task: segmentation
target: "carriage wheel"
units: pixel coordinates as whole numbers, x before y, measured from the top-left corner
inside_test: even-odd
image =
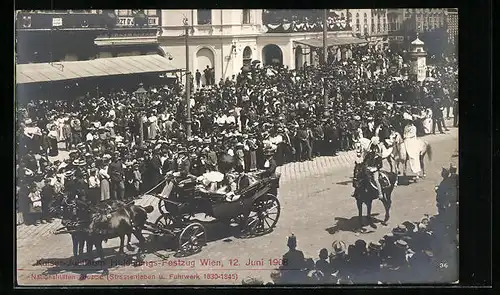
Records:
[[[203,225],[199,223],[191,223],[183,230],[179,236],[179,246],[178,251],[184,256],[193,254],[199,252],[206,243],[207,242],[206,235],[206,231]]]
[[[156,227],[161,228],[166,228],[170,227],[174,224],[174,220],[172,216],[168,212],[164,212],[163,214],[156,219],[155,223]]]
[[[277,223],[280,215],[280,204],[277,198],[273,195],[269,193],[256,199],[253,204],[249,215],[248,216],[246,225],[249,232],[253,235],[262,235],[271,232]]]

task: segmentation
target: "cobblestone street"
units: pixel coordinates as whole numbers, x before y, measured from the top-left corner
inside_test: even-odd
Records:
[[[354,201],[350,196],[352,192],[351,175],[356,156],[354,151],[341,153],[336,157],[319,157],[313,161],[288,164],[277,169],[282,174],[279,192],[279,199],[281,203],[281,215],[274,232],[264,236],[248,239],[239,239],[222,233],[227,232],[226,228],[219,224],[206,225],[209,242],[199,254],[178,260],[185,262],[187,266],[177,266],[167,265],[169,261],[178,261],[173,256],[174,252],[160,249],[146,254],[144,266],[124,266],[110,267],[110,275],[106,277],[89,277],[85,280],[79,280],[79,274],[84,272],[96,275],[102,272],[97,270],[80,270],[73,268],[58,266],[33,266],[38,259],[56,260],[70,258],[72,254],[70,234],[53,235],[53,231],[61,226],[59,221],[37,226],[17,226],[17,276],[19,285],[53,285],[70,284],[75,285],[118,284],[123,285],[146,284],[240,284],[242,279],[247,276],[261,277],[265,282],[274,268],[274,259],[279,259],[287,250],[286,244],[287,238],[292,233],[297,236],[298,248],[304,252],[305,256],[316,259],[321,248],[329,249],[334,240],[342,240],[349,244],[362,237],[367,241],[378,240],[398,224],[406,220],[419,220],[423,215],[436,213],[434,186],[441,181],[441,167],[447,167],[454,162],[456,166],[459,158],[454,156],[458,148],[458,128],[451,128],[447,135],[430,135],[423,138],[433,146],[433,161],[425,160],[427,177],[416,183],[398,186],[393,193],[393,203],[388,227],[376,222],[377,229],[368,228],[366,233],[354,232],[353,227],[356,223],[357,209]],[[157,208],[157,199],[153,196],[145,196],[135,203],[142,205],[155,205],[155,210],[148,218],[154,222],[159,215]],[[384,210],[382,204],[376,200],[372,212],[375,218],[382,219]],[[113,239],[104,244],[105,248],[115,251],[120,239]],[[201,266],[203,259],[222,262],[216,266]],[[244,266],[249,261],[264,261],[260,265]],[[117,260],[125,260],[108,251],[108,256],[112,256]],[[195,267],[188,266],[190,261],[194,261]],[[54,276],[36,276],[41,274]]]

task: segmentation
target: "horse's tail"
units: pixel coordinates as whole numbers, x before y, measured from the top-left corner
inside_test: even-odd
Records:
[[[429,161],[432,161],[432,148],[430,144],[431,143],[427,143],[426,148],[426,153],[428,156]]]

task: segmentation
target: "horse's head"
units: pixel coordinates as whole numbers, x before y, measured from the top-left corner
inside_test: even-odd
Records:
[[[59,195],[50,203],[49,208],[49,212],[51,216],[56,217],[63,219],[67,219],[72,217],[76,215],[76,205],[67,198],[67,196],[63,195]]]

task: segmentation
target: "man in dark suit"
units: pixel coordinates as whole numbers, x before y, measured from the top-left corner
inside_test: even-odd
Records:
[[[200,87],[201,79],[201,74],[197,68],[195,75],[196,82],[196,86],[199,90]]]
[[[187,154],[187,150],[184,148],[180,148],[178,152],[179,154],[179,156],[177,160],[177,170],[183,175],[188,175],[190,174],[191,164],[190,160]]]
[[[300,119],[299,122],[299,127],[297,131],[297,137],[299,145],[297,146],[299,147],[298,152],[299,161],[308,160],[312,160],[312,150],[310,144],[311,133],[309,129],[306,127],[304,119]]]
[[[442,110],[440,101],[435,101],[433,105],[432,112],[433,118],[433,122],[432,133],[435,134],[436,128],[436,124],[438,128],[440,133],[443,134],[444,134],[442,123],[443,121],[443,112]]]
[[[283,255],[283,263],[280,269],[281,273],[281,278],[283,283],[303,283],[306,277],[303,271],[305,267],[305,260],[304,255],[302,251],[296,249],[297,243],[296,238],[293,234],[288,238],[288,242],[287,244],[289,251]]]
[[[115,152],[111,162],[108,167],[108,174],[110,175],[111,185],[111,197],[116,200],[123,200],[125,188],[124,181],[124,173],[123,166],[119,152]]]
[[[159,150],[155,150],[153,153],[153,156],[151,160],[151,166],[150,166],[152,170],[151,172],[152,182],[153,186],[157,185],[161,180],[161,167],[162,169],[161,160],[159,154]]]

